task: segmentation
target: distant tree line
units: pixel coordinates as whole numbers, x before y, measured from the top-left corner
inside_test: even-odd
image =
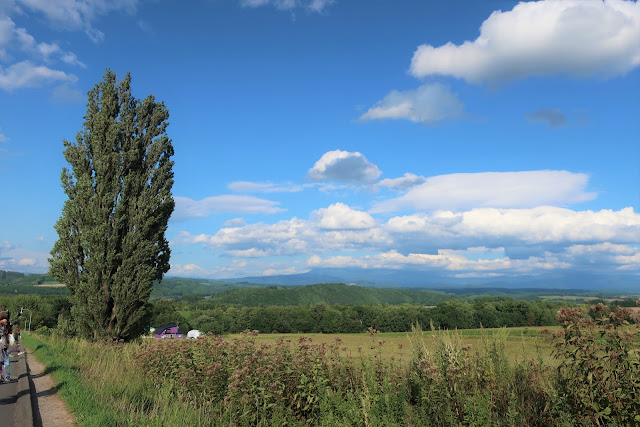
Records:
[[[151,321],[154,327],[177,322],[182,329],[192,328],[215,334],[237,333],[247,329],[268,333],[361,333],[372,327],[382,332],[408,332],[413,324],[428,325],[432,323],[436,328],[449,329],[487,328],[533,326],[549,326],[558,324],[555,317],[559,309],[568,305],[562,302],[532,301],[521,301],[505,298],[499,299],[487,297],[471,302],[449,300],[434,306],[408,305],[330,305],[319,303],[307,306],[263,306],[259,307],[195,304],[184,304],[180,307],[172,301],[164,300],[155,302]]]
[[[467,300],[453,299],[441,302],[434,306],[410,304],[391,305],[385,304],[364,304],[356,305],[319,303],[307,305],[275,306],[247,306],[220,304],[207,299],[187,297],[179,300],[161,299],[148,303],[145,325],[157,327],[169,324],[178,324],[181,330],[197,329],[214,334],[238,333],[248,329],[268,333],[361,333],[372,327],[383,332],[410,332],[412,324],[419,323],[425,327],[432,323],[437,328],[450,329],[483,328],[557,325],[555,316],[560,308],[568,306],[579,306],[584,314],[596,318],[597,314],[589,309],[601,299],[578,304],[564,302],[534,301],[522,301],[507,297],[479,297]],[[6,305],[11,312],[11,322],[19,321],[25,327],[31,314],[32,330],[57,328],[64,329],[64,333],[74,335],[74,329],[70,315],[71,304],[68,296],[19,295],[0,295],[0,305]],[[605,302],[610,308],[636,306],[635,298]],[[29,310],[24,312],[20,319],[19,314],[21,307]]]
[[[68,296],[51,296],[29,295],[2,295],[0,298],[0,305],[6,306],[10,314],[10,323],[19,323],[24,330],[31,320],[31,330],[37,330],[44,327],[49,328],[56,328],[62,319],[68,319],[71,306]],[[25,309],[21,315],[20,310]]]

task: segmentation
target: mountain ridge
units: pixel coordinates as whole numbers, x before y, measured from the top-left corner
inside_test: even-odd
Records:
[[[602,290],[640,291],[640,277],[633,274],[606,275],[591,271],[556,272],[538,275],[507,276],[493,277],[476,277],[458,278],[420,270],[363,269],[349,268],[317,268],[305,273],[289,275],[257,276],[223,279],[227,282],[241,284],[288,286],[300,286],[321,283],[351,283],[361,286],[384,288],[429,289],[476,287],[514,288],[561,289]]]

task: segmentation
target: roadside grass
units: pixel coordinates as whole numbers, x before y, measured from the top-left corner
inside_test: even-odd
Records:
[[[86,382],[82,374],[83,370],[81,366],[82,360],[78,360],[75,356],[66,351],[68,346],[62,341],[53,346],[31,333],[23,333],[21,337],[23,344],[29,351],[28,357],[34,357],[46,366],[44,373],[52,376],[56,382],[58,389],[57,393],[66,404],[81,425],[94,425],[113,426],[117,425],[113,411],[106,407]]]
[[[30,357],[34,357],[46,366],[45,373],[52,375],[57,384],[57,392],[77,421],[78,425],[103,427],[130,426],[201,425],[199,412],[180,404],[174,404],[175,398],[170,385],[154,383],[141,372],[133,361],[141,345],[134,343],[123,345],[114,344],[105,349],[105,344],[94,344],[76,339],[66,339],[29,333],[24,333],[21,337]]]

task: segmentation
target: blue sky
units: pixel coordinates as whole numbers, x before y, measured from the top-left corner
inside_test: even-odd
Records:
[[[482,1],[366,0],[193,0],[185,3],[163,0],[0,0],[0,179],[3,202],[0,211],[0,269],[29,272],[46,272],[48,254],[57,237],[54,227],[65,198],[58,178],[64,165],[62,139],[74,140],[86,110],[86,94],[110,67],[120,78],[130,71],[134,95],[140,99],[151,93],[166,104],[171,116],[168,132],[174,143],[176,209],[167,234],[172,250],[170,276],[219,278],[298,273],[317,267],[421,269],[455,277],[508,277],[565,270],[640,275],[640,5],[635,1],[605,0]]]

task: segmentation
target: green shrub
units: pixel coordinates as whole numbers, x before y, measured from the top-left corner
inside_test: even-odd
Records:
[[[639,316],[626,309],[620,307],[613,311],[604,304],[598,304],[590,308],[596,314],[595,319],[585,316],[576,308],[563,308],[557,316],[564,329],[552,336],[555,342],[554,356],[560,360],[556,378],[559,409],[584,422],[590,422],[596,425],[627,425],[640,424],[640,350],[636,338],[639,325]]]

